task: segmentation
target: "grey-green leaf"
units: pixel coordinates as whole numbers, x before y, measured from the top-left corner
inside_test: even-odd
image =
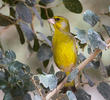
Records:
[[[41,39],[42,40],[46,41],[46,42],[51,48],[52,44],[51,41],[48,39],[44,33],[38,32],[38,34],[37,34]]]
[[[8,51],[5,51],[5,57],[9,59],[14,60],[16,59],[16,55],[14,51],[10,50],[6,50]]]
[[[91,95],[87,93],[87,92],[80,88],[78,89],[77,90],[75,94],[76,94],[77,100],[91,100]]]
[[[97,89],[101,95],[106,99],[104,100],[110,100],[110,85],[104,82],[103,82],[99,83],[99,85],[97,87]]]
[[[31,28],[26,24],[19,22],[21,23],[19,23],[22,30],[26,36],[29,41],[32,41],[34,38],[34,34]]]
[[[75,37],[79,39],[81,42],[81,44],[83,44],[87,43],[88,39],[88,37],[86,31],[81,29],[75,28],[77,30],[76,35]]]
[[[46,4],[54,2],[56,0],[39,0],[43,3]]]
[[[44,61],[50,59],[48,58],[52,57],[52,51],[50,47],[45,44],[42,44],[39,49],[37,55],[37,56],[40,61]]]
[[[93,87],[94,85],[94,83],[86,72],[87,71],[83,70],[83,73],[88,82],[89,86]]]
[[[76,67],[69,75],[67,81],[69,82],[73,81],[76,77],[78,75],[79,71]]]
[[[76,96],[75,95],[72,91],[67,91],[66,94],[67,95],[69,100],[77,100]]]
[[[32,9],[35,14],[39,20],[41,25],[42,26],[43,26],[43,22],[40,15],[39,14],[36,8],[34,7],[32,7]]]
[[[21,68],[23,68],[24,65],[18,61],[14,61],[16,62],[11,63],[8,67],[9,72],[11,73],[15,73],[19,72]]]
[[[81,13],[83,9],[83,8],[79,0],[63,0],[64,6],[70,11],[76,13]]]
[[[110,26],[104,25],[103,26],[105,29],[109,37],[110,37]]]
[[[18,19],[19,18],[28,23],[31,23],[32,21],[32,13],[30,9],[22,2],[19,2],[16,6],[16,11],[18,15]]]
[[[41,84],[44,84],[42,85],[46,88],[49,88],[51,90],[55,89],[57,86],[57,77],[55,75],[51,74],[43,75],[44,74],[41,74],[37,75],[39,79]]]
[[[13,96],[9,93],[5,93],[3,100],[15,100],[11,97]]]
[[[11,63],[12,61],[12,60],[7,58],[4,58],[0,59],[0,65],[7,65]]]
[[[16,28],[18,32],[21,44],[24,44],[25,42],[25,40],[23,32],[21,29],[20,25],[16,25]]]
[[[103,41],[98,33],[92,29],[89,29],[88,32],[88,36],[90,44],[93,50],[97,48],[97,49],[101,49],[102,50],[106,48],[107,44]]]
[[[31,95],[28,93],[23,96],[23,100],[32,100]]]
[[[5,80],[6,76],[5,78],[5,72],[1,71],[0,72],[0,80]]]
[[[91,25],[92,27],[96,25],[98,21],[100,21],[99,17],[93,12],[90,10],[86,10],[83,15],[83,20]]]
[[[34,100],[42,100],[41,96],[39,94],[35,94],[37,95],[34,95]]]

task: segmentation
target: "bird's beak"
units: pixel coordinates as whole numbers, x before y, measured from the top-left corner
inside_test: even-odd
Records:
[[[55,19],[54,18],[50,18],[49,20],[48,18],[49,23],[54,24],[55,24]]]

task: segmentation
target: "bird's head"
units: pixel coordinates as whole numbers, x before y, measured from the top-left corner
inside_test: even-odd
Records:
[[[55,16],[52,18],[47,20],[49,21],[49,22],[53,24],[54,28],[60,30],[67,32],[71,31],[70,30],[69,23],[67,19],[63,17],[59,16]]]

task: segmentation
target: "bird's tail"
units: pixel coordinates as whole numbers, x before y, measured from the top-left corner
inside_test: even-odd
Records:
[[[75,81],[73,79],[73,81],[65,83],[64,86],[67,87],[71,87],[75,86]],[[71,72],[66,72],[67,77],[70,73]]]
[[[69,90],[73,90],[71,91],[76,92],[75,81],[70,81],[72,82],[65,83],[63,88],[61,89],[63,90],[60,92],[65,93]],[[66,72],[66,75],[69,75],[70,73],[71,72]]]

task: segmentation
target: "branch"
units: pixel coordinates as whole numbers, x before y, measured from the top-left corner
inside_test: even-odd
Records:
[[[80,72],[83,68],[84,70],[84,67],[98,55],[101,51],[100,49],[96,49],[93,53],[89,54],[91,55],[81,63],[80,63],[78,67],[77,67],[79,70]],[[66,82],[68,77],[66,77],[57,87],[57,88],[53,90],[53,91],[48,94],[47,93],[46,100],[49,100],[56,92],[57,91],[58,92],[62,87],[63,89],[63,87]],[[110,39],[109,38],[106,42],[108,45],[110,43]]]
[[[34,84],[36,89],[37,89],[37,93],[38,91],[40,95],[43,100],[45,100],[45,99],[41,91],[41,89],[39,89],[34,79],[34,77],[37,75],[33,75],[31,79],[33,83]]]
[[[50,100],[50,99],[55,93],[60,91],[61,87],[62,89],[67,80],[68,76],[66,76],[64,80],[56,87],[58,88],[56,88],[46,96],[46,100]]]
[[[53,6],[45,6],[38,4],[34,5],[37,7],[46,9],[50,8],[57,7],[62,4],[64,4],[62,2]]]

